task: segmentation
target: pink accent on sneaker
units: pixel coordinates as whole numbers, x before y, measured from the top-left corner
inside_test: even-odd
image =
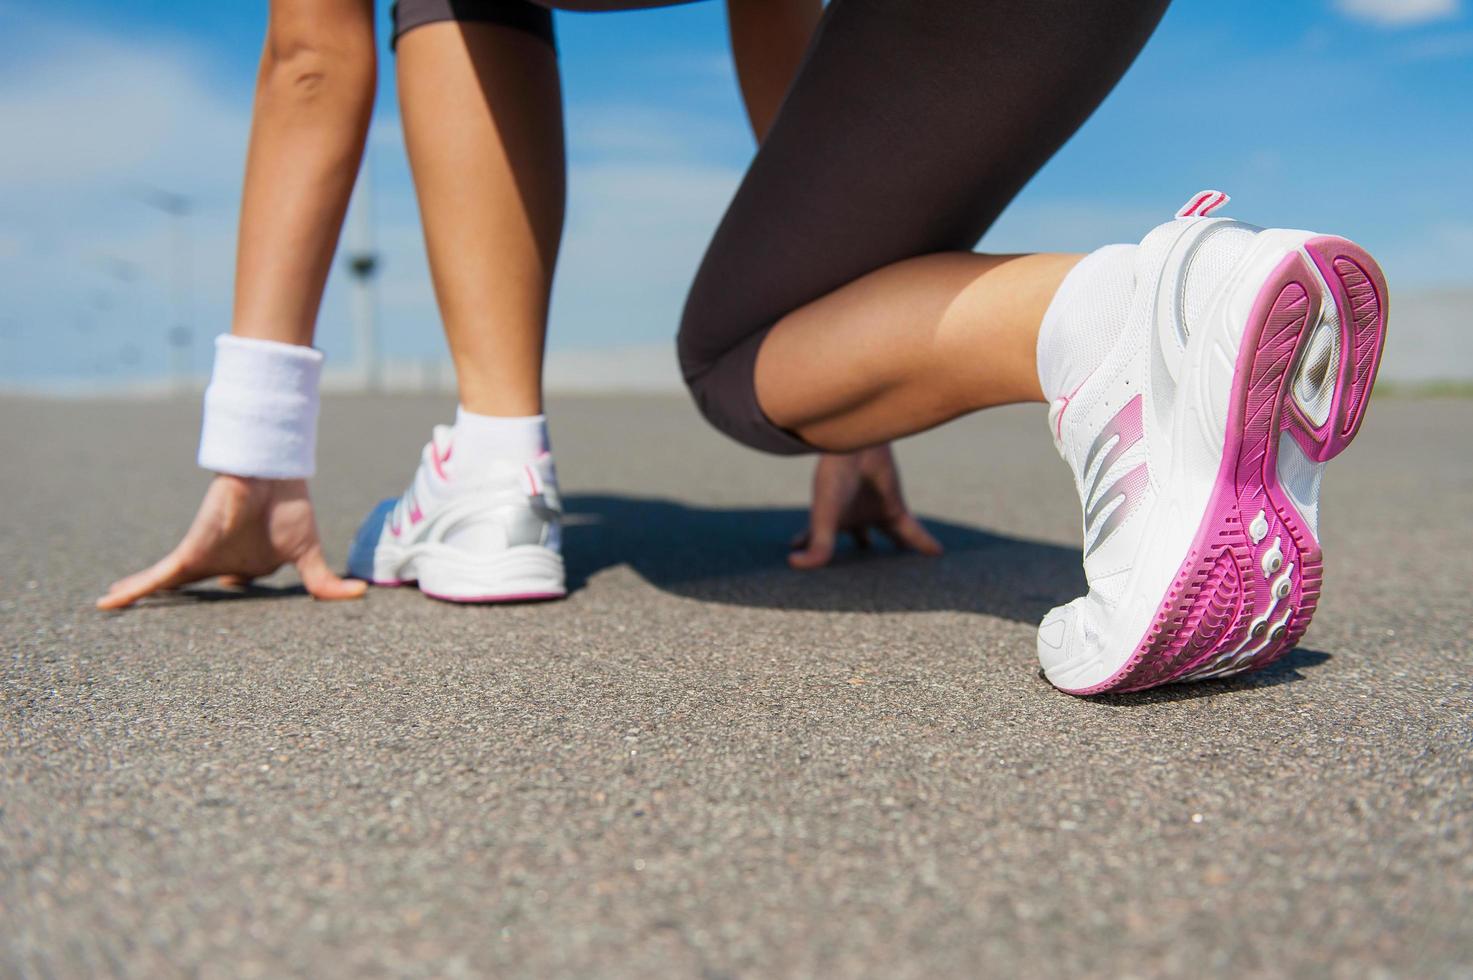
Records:
[[[1056,421],[1056,437],[1062,441],[1062,428],[1063,418],[1074,397],[1094,375],[1098,369],[1097,365],[1068,395],[1063,396],[1064,406],[1060,409]]]
[[[1150,480],[1146,463],[1139,464],[1101,493],[1100,486],[1107,472],[1125,453],[1143,438],[1142,395],[1135,395],[1114,417],[1098,435],[1087,454],[1081,474],[1087,475],[1099,459],[1094,478],[1084,493],[1085,506],[1084,531],[1086,538],[1094,537],[1084,552],[1086,557],[1107,540],[1114,529],[1124,522],[1138,505],[1140,495]],[[1105,510],[1113,502],[1119,503],[1096,529]]]
[[[1321,237],[1310,240],[1304,248],[1330,284],[1330,294],[1347,332],[1329,433],[1308,432],[1288,393],[1303,339],[1319,315],[1320,293],[1316,278],[1299,251],[1287,255],[1262,286],[1249,317],[1238,358],[1223,457],[1216,484],[1199,531],[1146,634],[1125,664],[1105,682],[1068,692],[1082,695],[1139,690],[1198,674],[1239,672],[1264,667],[1294,647],[1306,631],[1320,595],[1322,557],[1319,545],[1277,479],[1278,441],[1286,430],[1320,462],[1340,453],[1359,429],[1384,344],[1386,299],[1385,278],[1367,253],[1344,239]],[[1255,540],[1249,529],[1261,512],[1268,530]],[[1275,547],[1282,556],[1277,566],[1269,559]]]
[[[431,442],[431,455],[433,467],[438,477],[443,481],[448,481],[449,478],[442,465],[450,459],[453,448],[453,443],[448,445],[443,455],[440,454],[438,447]]]
[[[1339,454],[1355,435],[1364,416],[1384,345],[1387,288],[1379,267],[1362,249],[1343,239],[1322,236],[1308,241],[1305,247],[1328,285],[1340,314],[1342,362],[1328,416],[1323,426],[1314,426],[1291,400],[1295,423],[1289,430],[1309,458],[1322,463]]]
[[[536,496],[542,492],[540,482],[534,470],[529,463],[523,467],[527,477],[529,486],[529,492],[531,496]]]
[[[415,499],[411,504],[408,517],[412,526],[418,524],[423,518],[423,513],[417,501]]]
[[[1195,217],[1206,217],[1229,202],[1231,198],[1225,193],[1214,190],[1206,190],[1200,192],[1196,195],[1176,213],[1176,218]]]

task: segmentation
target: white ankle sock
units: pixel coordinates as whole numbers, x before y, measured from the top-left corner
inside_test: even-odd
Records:
[[[458,406],[454,431],[454,452],[457,460],[467,462],[495,459],[507,459],[520,462],[532,459],[549,448],[545,415],[521,417],[505,417],[482,415],[470,412]]]
[[[1043,393],[1050,402],[1072,394],[1104,359],[1124,331],[1134,291],[1134,263],[1137,246],[1121,244],[1101,248],[1084,257],[1064,279],[1044,315],[1037,342],[1037,368]]]

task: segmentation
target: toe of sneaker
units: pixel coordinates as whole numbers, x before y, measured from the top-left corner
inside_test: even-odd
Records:
[[[350,546],[346,573],[351,577],[372,581],[375,577],[375,556],[386,523],[398,500],[391,498],[380,502],[360,525]]]
[[[1071,604],[1052,609],[1042,620],[1037,635],[1037,650],[1040,664],[1047,674],[1064,668],[1076,654],[1076,644],[1075,607]]]
[[[1086,628],[1091,612],[1087,596],[1050,611],[1041,622],[1037,637],[1037,649],[1039,661],[1049,682],[1062,690],[1072,693],[1082,693],[1106,678],[1108,672],[1102,660],[1099,630]]]

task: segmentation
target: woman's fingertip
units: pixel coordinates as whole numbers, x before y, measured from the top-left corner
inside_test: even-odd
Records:
[[[340,580],[338,582],[313,592],[313,598],[324,601],[343,601],[361,598],[366,593],[366,584],[360,581]]]
[[[832,557],[832,550],[810,548],[804,550],[791,552],[788,559],[791,567],[801,570],[812,570],[826,565]]]

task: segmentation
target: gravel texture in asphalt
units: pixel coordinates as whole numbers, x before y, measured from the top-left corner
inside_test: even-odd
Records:
[[[1077,501],[1037,409],[995,410],[908,442],[900,450],[909,497],[950,550],[942,559],[851,554],[821,573],[788,571],[784,543],[804,521],[809,462],[761,458],[710,433],[682,398],[586,397],[552,404],[553,434],[570,515],[566,543],[573,594],[563,603],[457,608],[400,588],[341,605],[313,603],[284,575],[241,595],[203,586],[109,616],[90,607],[111,580],[162,555],[186,526],[208,478],[192,466],[198,403],[0,401],[0,640],[0,975],[610,976],[1273,975],[1473,975],[1473,512],[1473,401],[1378,400],[1355,447],[1331,466],[1324,501],[1326,593],[1303,647],[1266,672],[1237,680],[1085,700],[1057,694],[1037,674],[1033,630],[1044,611],[1080,592]],[[451,417],[447,399],[330,399],[314,493],[330,557],[340,565],[358,517],[405,485],[431,423]]]

